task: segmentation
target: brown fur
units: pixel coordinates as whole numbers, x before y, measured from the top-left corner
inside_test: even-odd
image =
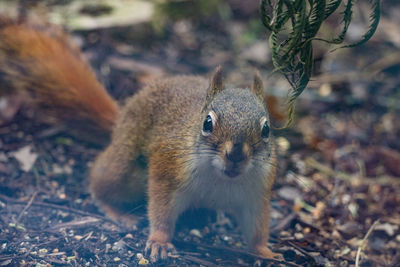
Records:
[[[167,252],[173,250],[171,242],[177,217],[186,208],[185,204],[176,202],[190,184],[193,174],[193,165],[197,156],[194,149],[203,143],[199,134],[208,109],[214,105],[220,105],[221,117],[232,116],[236,118],[234,107],[238,105],[230,102],[213,102],[213,100],[223,89],[219,67],[209,83],[205,78],[190,76],[182,76],[156,81],[129,99],[122,112],[112,136],[112,143],[99,157],[92,168],[91,179],[91,191],[102,207],[116,209],[110,214],[117,220],[131,217],[129,210],[139,199],[144,197],[147,189],[148,201],[148,213],[151,231],[146,248],[151,251],[152,260],[165,257]],[[262,179],[265,188],[261,188],[262,196],[254,205],[262,207],[256,214],[255,225],[242,224],[251,249],[263,256],[271,258],[277,256],[266,247],[269,233],[269,200],[271,187],[275,176],[275,166]],[[217,119],[215,127],[215,135],[209,138],[208,142],[219,143],[219,139],[224,140],[217,150],[221,158],[226,160],[226,155],[231,153],[236,133],[243,132],[246,123],[233,123],[237,128],[224,128]],[[256,118],[261,110],[265,110],[261,93],[263,89],[261,79],[257,75],[252,90],[260,104],[257,110],[245,103],[240,108]],[[247,141],[243,143],[244,164],[250,159],[254,149],[249,145],[258,142],[260,132],[249,128],[242,137]],[[143,157],[148,159],[147,188],[142,176],[136,174],[138,166],[136,160]],[[270,165],[276,165],[276,158],[272,154]],[[251,96],[243,90],[243,99]],[[260,122],[256,120],[254,127],[258,129]],[[237,221],[243,220],[239,211]],[[273,140],[268,147],[273,150]],[[242,97],[240,92],[238,98]]]
[[[68,42],[67,37],[60,31],[51,27],[34,27],[25,23],[19,24],[3,18],[0,24],[0,95],[9,94],[25,94],[30,103],[34,105],[40,117],[46,120],[56,120],[65,124],[67,129],[79,135],[98,136],[104,140],[109,134],[114,124],[118,111],[118,107],[115,101],[109,96],[104,88],[97,80],[95,75],[83,58],[79,50]]]

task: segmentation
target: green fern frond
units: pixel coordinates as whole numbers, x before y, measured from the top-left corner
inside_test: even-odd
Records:
[[[274,68],[274,72],[278,71],[283,74],[291,86],[292,90],[288,99],[288,105],[289,117],[285,127],[286,127],[293,121],[294,105],[295,101],[298,97],[305,89],[311,77],[313,65],[313,49],[312,45],[313,41],[318,40],[333,44],[339,44],[343,43],[352,19],[352,11],[355,0],[347,0],[344,6],[344,10],[341,14],[343,27],[337,37],[330,40],[315,38],[323,22],[341,6],[342,0],[261,0],[260,8],[262,21],[265,27],[271,31],[269,41]],[[371,7],[370,24],[367,31],[359,41],[342,47],[353,47],[365,43],[372,37],[376,30],[379,23],[380,15],[380,0],[371,0]]]
[[[318,31],[323,21],[321,18],[325,17],[326,7],[326,1],[324,0],[321,0],[313,2],[310,3],[311,9],[310,15],[309,15],[307,24],[305,32],[305,38],[308,39],[314,37]]]
[[[344,40],[346,34],[352,18],[352,13],[353,1],[355,0],[348,0],[346,5],[345,10],[343,13],[343,18],[342,22],[343,24],[343,28],[341,32],[338,37],[330,41],[328,41],[328,43],[335,44],[341,44]]]
[[[293,28],[289,35],[287,45],[282,49],[282,53],[285,55],[289,55],[289,53],[295,50],[297,45],[301,42],[302,36],[307,22],[306,17],[306,2],[304,1],[297,1],[300,3],[296,9],[295,11],[294,18]]]
[[[263,24],[268,30],[272,31],[271,23],[271,19],[269,15],[267,13],[267,5],[268,5],[267,1],[261,1],[260,11],[261,13],[261,20]]]
[[[376,30],[378,26],[380,18],[380,0],[374,0],[371,5],[372,11],[370,15],[370,24],[368,28],[368,31],[363,35],[362,39],[357,42],[344,46],[342,47],[344,48],[348,48],[357,46],[363,44],[369,40],[372,37]]]
[[[340,4],[341,4],[342,0],[332,0],[330,1],[326,4],[326,8],[325,13],[324,20],[329,17],[332,13],[336,11]]]

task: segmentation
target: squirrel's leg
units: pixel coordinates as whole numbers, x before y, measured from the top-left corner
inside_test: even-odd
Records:
[[[133,144],[123,143],[119,140],[114,142],[102,153],[97,158],[91,170],[90,177],[90,188],[92,195],[97,201],[100,207],[113,219],[124,224],[129,227],[135,226],[137,221],[136,217],[132,213],[132,211],[144,197],[146,189],[146,181],[147,175],[144,164],[139,163],[134,152]]]
[[[269,222],[270,218],[269,214],[270,210],[269,204],[269,199],[263,199],[262,209],[253,209],[246,207],[244,207],[239,211],[235,213],[237,220],[245,238],[251,250],[262,257],[272,259],[282,259],[282,255],[277,253],[272,252],[267,246],[267,242],[269,238]]]
[[[176,185],[177,179],[173,170],[177,165],[173,163],[160,160],[163,156],[154,155],[150,160],[149,168],[148,189],[148,216],[150,224],[150,234],[148,238],[145,251],[150,253],[150,260],[155,263],[159,258],[166,259],[168,252],[174,253],[175,249],[171,242],[175,227],[176,220],[180,214],[186,207],[186,202],[182,201],[177,201],[177,194],[173,193],[178,191]]]
[[[150,252],[150,258],[151,262],[156,262],[159,258],[166,259],[168,252],[174,252],[175,249],[171,242],[171,239],[175,228],[175,224],[178,214],[173,210],[171,196],[161,191],[159,191],[153,194],[149,193],[148,214],[150,225],[150,234],[147,241],[145,252]],[[149,192],[153,191],[157,190],[158,186],[152,184],[149,180]]]

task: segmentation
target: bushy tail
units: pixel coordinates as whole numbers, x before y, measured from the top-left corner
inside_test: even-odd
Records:
[[[6,18],[0,18],[0,95],[13,94],[23,95],[27,102],[33,106],[39,118],[62,124],[72,133],[88,139],[96,143],[101,143],[108,138],[115,121],[119,109],[116,103],[97,80],[95,74],[84,59],[80,51],[68,41],[68,37],[61,31],[50,26],[33,26],[26,23],[18,23]]]

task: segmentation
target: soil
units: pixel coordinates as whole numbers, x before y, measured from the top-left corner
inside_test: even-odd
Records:
[[[397,24],[395,13],[385,8],[383,12],[383,27],[370,42],[360,48],[330,53],[322,46],[312,85],[297,102],[295,122],[290,128],[274,131],[279,149],[279,175],[273,191],[272,199],[270,248],[284,255],[284,261],[268,261],[249,253],[233,218],[229,215],[207,210],[187,211],[179,220],[173,242],[179,252],[169,257],[167,261],[153,265],[168,266],[354,266],[358,257],[360,266],[400,266],[400,122],[399,111],[400,61],[383,61],[381,65],[374,65],[378,60],[393,57],[399,44],[386,27],[391,23]],[[149,230],[145,204],[133,211],[140,219],[134,231],[109,219],[97,208],[89,193],[87,177],[90,166],[102,148],[70,136],[58,125],[43,124],[35,120],[35,111],[22,106],[12,119],[0,123],[0,266],[135,266],[148,264],[144,249]],[[269,57],[257,58],[263,44],[268,51],[265,29],[251,26],[251,18],[257,17],[257,9],[233,8],[230,19],[223,19],[218,15],[210,15],[207,19],[191,18],[166,21],[162,33],[155,31],[149,22],[133,25],[72,32],[73,36],[81,41],[81,47],[101,81],[113,97],[123,104],[125,98],[133,94],[150,80],[164,75],[181,74],[194,74],[207,75],[219,64],[223,65],[226,78],[233,83],[250,81],[253,66],[260,70],[270,94],[283,103],[288,86],[281,86],[283,79],[277,74],[271,75],[272,66]],[[281,125],[283,121],[274,121],[275,125]]]

